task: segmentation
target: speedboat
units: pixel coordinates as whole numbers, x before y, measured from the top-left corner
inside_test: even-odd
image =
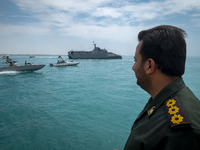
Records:
[[[56,67],[69,66],[74,66],[79,64],[81,62],[61,62],[63,63],[50,64],[50,67]]]
[[[2,67],[0,68],[0,72],[7,71],[35,71],[43,68],[45,65],[37,65],[31,64],[29,65],[25,65],[21,66],[15,65],[7,67]]]
[[[58,56],[58,59],[56,64],[50,64],[50,67],[56,67],[69,66],[74,66],[79,64],[79,62],[72,62],[74,61],[67,62],[64,60],[63,59],[61,56]]]

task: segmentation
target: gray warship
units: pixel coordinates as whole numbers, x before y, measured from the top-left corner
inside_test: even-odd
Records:
[[[72,50],[68,52],[68,55],[69,59],[122,59],[122,56],[115,54],[111,52],[109,52],[105,49],[100,49],[102,48],[97,47],[95,43],[93,43],[94,45],[94,49],[91,51],[76,51]]]

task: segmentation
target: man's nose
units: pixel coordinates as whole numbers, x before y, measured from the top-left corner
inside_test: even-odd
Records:
[[[135,62],[133,66],[132,67],[133,72],[135,69]]]

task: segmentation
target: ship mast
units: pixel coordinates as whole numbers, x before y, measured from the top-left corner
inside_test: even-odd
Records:
[[[94,41],[93,40],[94,48],[95,49],[96,49],[96,45]]]

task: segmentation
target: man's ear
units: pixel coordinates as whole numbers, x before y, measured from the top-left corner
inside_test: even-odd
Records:
[[[150,58],[146,61],[145,66],[145,70],[146,74],[150,75],[150,74],[154,73],[156,69],[156,65],[155,61],[151,58]]]

